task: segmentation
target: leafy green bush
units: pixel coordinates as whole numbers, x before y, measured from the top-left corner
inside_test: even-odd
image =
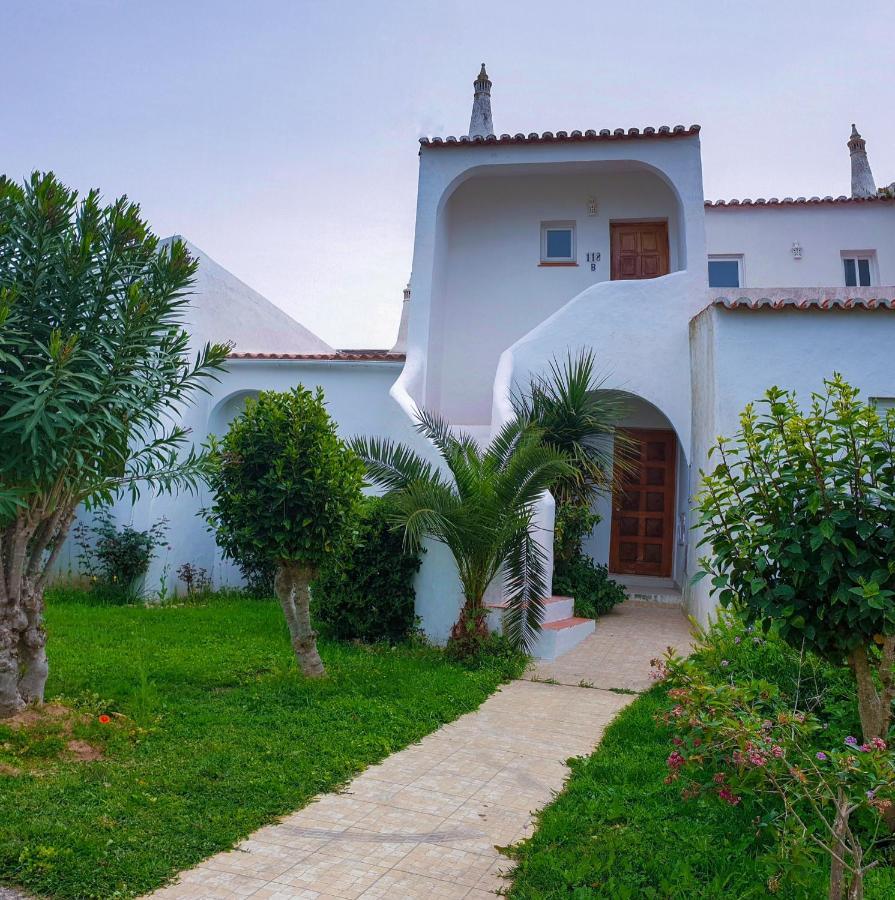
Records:
[[[470,636],[463,642],[454,641],[449,642],[445,649],[445,654],[448,659],[461,663],[464,667],[473,671],[490,671],[498,675],[502,681],[506,681],[520,678],[528,663],[529,657],[511,644],[505,636],[495,633],[490,633],[486,636]]]
[[[119,526],[109,511],[104,509],[95,514],[92,524],[79,523],[74,530],[74,537],[79,549],[79,561],[82,573],[93,579],[91,590],[100,604],[132,603],[140,599],[139,585],[158,549],[166,541],[167,520],[163,518],[146,530],[139,530],[130,525]]]
[[[554,524],[554,559],[556,564],[569,562],[582,556],[582,546],[584,539],[588,537],[602,518],[599,514],[592,512],[590,499],[583,503],[569,502],[557,503]]]
[[[312,586],[311,612],[316,622],[325,624],[333,638],[352,640],[399,642],[409,636],[415,624],[415,593],[412,581],[421,564],[419,554],[405,551],[402,533],[390,526],[386,502],[372,497],[364,501],[356,524],[321,568],[320,574]]]
[[[555,568],[553,583],[553,593],[560,596],[572,596],[575,601],[575,615],[587,618],[595,618],[609,612],[613,607],[626,599],[625,589],[609,577],[607,566],[595,563],[590,557],[579,555],[568,562],[558,562]]]
[[[804,409],[792,392],[770,388],[758,406],[749,404],[741,416],[741,429],[731,438],[719,438],[710,455],[716,462],[712,471],[703,474],[703,487],[697,497],[699,520],[710,555],[700,562],[723,606],[737,605],[750,622],[766,629],[772,622],[782,637],[797,648],[805,646],[837,665],[848,663],[855,675],[864,740],[887,739],[895,697],[895,468],[895,410],[882,415],[836,374]]]
[[[696,653],[691,660],[681,660],[670,651],[657,667],[666,681],[669,706],[656,719],[672,732],[666,783],[680,782],[683,799],[703,798],[735,807],[750,795],[763,810],[763,826],[777,842],[781,861],[809,857],[819,848],[830,868],[829,898],[844,898],[849,881],[848,898],[861,897],[865,872],[881,863],[880,825],[895,801],[895,756],[881,737],[862,744],[854,735],[840,731],[844,699],[851,708],[851,722],[857,722],[854,694],[836,676],[837,669],[806,650],[796,651],[773,632],[768,640],[730,618],[699,634]],[[832,701],[834,722],[831,728],[825,701]],[[834,692],[820,686],[829,673]],[[781,677],[784,688],[766,676]]]
[[[283,610],[295,654],[304,676],[321,677],[326,673],[316,647],[316,634],[310,624],[309,586],[355,522],[363,481],[363,464],[338,436],[335,424],[327,412],[321,387],[312,392],[299,385],[288,392],[265,391],[247,401],[244,412],[233,421],[224,437],[211,439],[212,469],[207,478],[214,502],[207,514],[218,544],[230,559],[242,552],[276,567],[275,590]]]

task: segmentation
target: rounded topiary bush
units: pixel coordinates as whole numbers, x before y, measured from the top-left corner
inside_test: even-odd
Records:
[[[389,524],[386,502],[372,496],[363,502],[356,526],[349,531],[333,554],[322,567],[319,576],[312,586],[312,613],[316,622],[324,624],[331,636],[344,640],[381,641],[398,642],[409,636],[415,626],[415,595],[413,579],[421,564],[420,555],[405,550],[402,532]]]

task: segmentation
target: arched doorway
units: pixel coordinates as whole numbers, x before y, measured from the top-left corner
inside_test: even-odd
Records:
[[[598,498],[594,508],[602,518],[582,548],[595,562],[608,566],[610,576],[623,583],[641,588],[678,588],[683,582],[686,568],[689,468],[686,453],[670,420],[654,405],[637,395],[624,393],[625,415],[617,426],[627,437],[624,467],[615,469],[615,490]],[[613,445],[613,458],[620,456]]]

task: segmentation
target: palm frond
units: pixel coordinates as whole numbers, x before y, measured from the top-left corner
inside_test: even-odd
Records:
[[[416,482],[436,482],[440,480],[433,466],[405,445],[386,438],[377,438],[355,437],[348,442],[350,447],[366,465],[367,474],[373,484],[383,487],[387,491],[401,490]]]
[[[539,632],[544,613],[544,604],[547,592],[546,553],[532,536],[530,522],[513,537],[506,556],[506,567],[507,609],[503,616],[504,632],[511,644],[528,652],[532,651]]]

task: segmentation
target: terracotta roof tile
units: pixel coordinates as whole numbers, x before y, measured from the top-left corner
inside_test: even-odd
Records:
[[[396,354],[385,351],[368,350],[358,351],[346,350],[327,354],[279,353],[249,352],[231,352],[227,358],[243,360],[274,360],[307,361],[364,362],[404,362],[406,354]]]
[[[895,288],[891,288],[882,296],[877,296],[882,292],[878,289],[864,290],[857,294],[846,291],[820,290],[812,291],[801,289],[767,291],[756,289],[729,297],[717,297],[712,300],[712,305],[730,309],[746,309],[755,310],[762,309],[777,310],[786,309],[801,310],[816,309],[820,310],[839,309],[895,309]]]
[[[557,143],[600,141],[625,139],[664,138],[697,135],[701,127],[695,124],[688,127],[682,125],[653,127],[608,130],[604,129],[598,131],[591,129],[585,131],[575,130],[571,131],[518,133],[512,135],[505,133],[500,135],[474,136],[420,137],[419,142],[424,147],[435,147],[486,144],[504,144]]]
[[[706,208],[733,207],[752,207],[761,206],[776,207],[802,205],[837,204],[891,202],[893,198],[884,196],[870,197],[853,197],[842,195],[835,197],[829,195],[824,197],[800,197],[796,198],[788,197],[781,199],[774,197],[768,199],[762,198],[753,199],[749,198],[711,201],[706,199],[705,204]]]

